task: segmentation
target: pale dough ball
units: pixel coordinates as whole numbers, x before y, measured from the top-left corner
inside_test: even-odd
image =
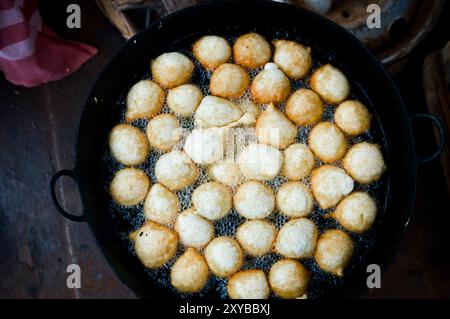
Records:
[[[301,88],[294,92],[289,98],[286,104],[285,110],[287,117],[297,125],[305,125],[305,126],[314,124],[321,120],[324,108],[323,103],[319,96],[313,91],[305,88]]]
[[[204,257],[193,248],[187,248],[183,255],[180,256],[171,269],[171,284],[179,291],[183,293],[193,293],[202,290],[206,283],[209,277],[209,269]]]
[[[168,93],[167,98],[167,102],[169,109],[178,115],[185,117],[191,116],[195,111],[200,103],[203,97],[201,90],[193,84],[185,84],[172,89]]]
[[[250,78],[246,70],[240,66],[235,64],[226,63],[219,66],[212,74],[210,81],[210,91],[213,95],[225,98],[237,98],[241,96],[247,89],[250,83]]]
[[[199,171],[196,165],[192,161],[184,152],[178,150],[174,150],[161,156],[157,161],[155,165],[155,171],[156,179],[162,184],[172,190],[179,190],[195,182],[199,175]]]
[[[275,206],[275,197],[271,188],[261,182],[255,181],[249,181],[239,186],[234,195],[233,202],[234,200],[234,205],[239,214],[248,219],[263,219],[269,215],[273,210]]]
[[[175,223],[175,229],[178,233],[180,237],[180,242],[184,245],[189,247],[193,247],[197,249],[201,249],[207,245],[214,237],[214,227],[210,221],[206,220],[199,215],[194,209],[188,209],[183,212],[179,214]]]
[[[144,205],[144,215],[147,220],[151,220],[158,223],[167,225],[171,225],[177,216],[179,208],[179,201],[176,195],[168,189],[161,184],[157,183],[152,186],[145,200]]]
[[[218,97],[212,96],[207,96],[202,99],[200,104],[197,109],[194,117],[196,126],[203,128],[216,127],[220,127],[225,126],[240,119],[243,114],[243,112],[237,105],[230,101],[226,99]]]
[[[180,53],[176,52],[169,52],[161,55],[151,62],[151,71],[153,79],[158,83],[164,87],[168,88],[172,88],[189,82],[192,76],[194,68],[194,65],[190,59],[184,55]]]
[[[164,102],[165,96],[164,90],[157,84],[149,80],[143,80],[133,85],[129,92],[127,96],[127,108],[125,116],[127,122],[131,122],[135,120],[143,118],[148,119],[150,118],[160,111],[162,107]]]
[[[304,217],[310,215],[313,205],[313,197],[309,189],[303,184],[299,182],[289,182],[284,184],[279,188],[276,199],[277,201],[277,205],[281,213],[291,218]]]
[[[260,111],[259,106],[254,103],[249,99],[244,99],[240,101],[239,106],[242,110],[244,112],[243,116],[238,120],[239,124],[246,126],[254,126],[258,117],[260,113]]]
[[[233,274],[239,270],[243,262],[243,255],[242,250],[237,241],[229,237],[222,236],[215,238],[209,243],[205,249],[204,254],[205,258],[212,273],[219,277],[223,278],[228,277]]]
[[[241,172],[246,178],[250,179],[263,181],[275,178],[280,172],[283,161],[282,153],[277,149],[271,146],[264,144],[250,144],[242,150],[242,151],[239,155],[238,161]]]
[[[194,191],[192,195],[192,202],[198,214],[210,220],[216,220],[222,218],[228,214],[231,208],[232,204],[232,197],[231,192],[229,188],[219,183],[215,182],[209,182],[201,185],[197,187]]]
[[[311,179],[312,191],[315,198],[321,207],[325,209],[335,206],[344,197],[351,193],[354,187],[354,183],[351,177],[347,175],[343,169],[329,165],[325,165],[313,170]]]
[[[323,270],[337,276],[342,277],[344,269],[350,260],[353,253],[354,246],[352,238],[344,232],[339,230],[328,230],[319,237],[314,257],[319,267]]]
[[[265,104],[273,103],[276,104],[282,103],[288,96],[290,92],[290,83],[289,79],[285,76],[283,72],[276,68],[269,68],[260,72],[254,79],[251,86],[251,94],[253,98],[256,103]]]
[[[213,164],[209,167],[209,174],[212,179],[225,185],[230,187],[234,187],[238,185],[242,180],[242,176],[238,164],[234,162],[230,161],[220,161]]]
[[[363,184],[367,184],[378,180],[386,169],[386,167],[383,156],[380,150],[380,146],[376,144],[372,144],[367,142],[362,142],[352,146],[344,158],[343,165],[346,171],[358,182]]]
[[[256,134],[259,142],[262,143],[267,144],[280,149],[284,149],[295,141],[297,134],[297,129],[295,125],[290,122],[288,118],[271,104],[267,108],[258,118],[256,122]]]
[[[160,151],[166,152],[171,150],[180,140],[182,135],[181,127],[177,119],[174,115],[170,114],[162,114],[155,117],[151,120],[149,122],[146,129],[146,134],[151,146]]]
[[[311,131],[308,139],[310,148],[321,161],[328,163],[340,160],[344,156],[347,149],[347,141],[345,136],[343,132],[335,125],[329,122],[321,122],[314,127]]]
[[[193,54],[202,65],[207,69],[213,69],[226,62],[230,60],[231,54],[231,48],[226,39],[218,36],[210,35],[208,36],[204,36],[198,40],[196,42],[193,47]]]
[[[263,271],[254,269],[240,271],[231,276],[228,282],[227,287],[228,294],[231,299],[267,299],[270,294],[270,289],[265,275]]]
[[[236,234],[236,238],[244,250],[249,254],[253,256],[261,256],[269,252],[273,245],[276,235],[276,230],[275,226],[271,223],[265,220],[249,220],[244,223],[238,227]]]
[[[195,163],[200,164],[211,164],[223,158],[224,152],[225,142],[223,134],[220,130],[213,128],[206,129],[194,129],[187,137],[183,148],[186,153]]]
[[[284,161],[283,168],[282,172],[284,176],[290,180],[299,180],[309,175],[315,164],[315,159],[313,154],[306,145],[297,143],[289,146],[284,152]]]
[[[149,145],[144,133],[142,133],[139,129],[127,124],[119,124],[114,127],[110,133],[109,140],[110,149],[113,157],[120,162],[126,165],[137,165],[145,161],[149,153],[150,149]]]
[[[142,202],[145,198],[148,192],[150,185],[150,181],[148,176],[142,171],[138,169],[132,168],[125,168],[118,171],[114,176],[111,182],[110,187],[110,193],[112,197],[115,202],[121,205],[127,206],[131,206],[136,205]]]
[[[367,108],[363,104],[358,101],[352,100],[342,102],[335,111],[334,118],[337,126],[344,132],[349,135],[359,135],[363,133],[369,129],[371,124],[371,115]]]
[[[176,252],[178,243],[178,235],[175,231],[151,221],[146,221],[138,230],[130,234],[129,238],[133,241],[135,253],[142,263],[147,268],[158,268],[162,266],[174,256]]]
[[[309,280],[309,273],[299,261],[291,259],[282,259],[272,265],[269,274],[269,280],[270,286],[276,295],[286,299],[294,299],[303,296],[307,291]]]
[[[271,49],[269,43],[261,35],[254,33],[249,33],[239,37],[236,41],[233,47],[233,55],[235,63],[243,66],[249,68],[254,68],[261,67],[269,61],[271,57]]]
[[[306,258],[312,256],[316,245],[318,233],[316,225],[310,220],[306,218],[300,218],[298,219],[294,219],[288,222],[281,227],[278,233],[275,245],[275,251],[287,258]]]
[[[292,41],[278,40],[274,42],[275,49],[274,56],[273,60],[287,76],[293,79],[297,79],[302,78],[308,73],[312,65],[311,48]]]
[[[367,231],[373,224],[376,218],[377,208],[376,204],[373,198],[364,192],[354,192],[342,200],[338,205],[333,215],[343,227],[353,232],[360,233]]]
[[[311,78],[310,82],[312,89],[320,95],[323,100],[329,103],[339,103],[345,100],[349,94],[350,88],[348,81],[346,77],[341,71],[334,67],[328,64],[321,67],[314,72]]]

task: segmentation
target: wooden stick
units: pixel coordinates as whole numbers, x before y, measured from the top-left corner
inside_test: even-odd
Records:
[[[131,38],[133,36],[137,33],[137,30],[133,23],[126,17],[127,16],[114,6],[111,0],[96,0],[97,4],[105,15],[110,21],[114,25],[118,28],[122,35],[127,39]]]

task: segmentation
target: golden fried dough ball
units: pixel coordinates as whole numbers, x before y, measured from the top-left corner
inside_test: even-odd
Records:
[[[286,75],[292,79],[296,79],[303,78],[307,74],[310,69],[312,65],[311,48],[292,41],[278,40],[274,42],[275,49],[273,61],[274,61]]]
[[[309,276],[308,272],[305,268],[299,261],[291,259],[282,259],[272,265],[269,274],[269,280],[270,286],[276,295],[286,299],[294,299],[300,297],[306,293],[309,281]]]
[[[310,220],[306,218],[300,218],[298,219],[294,219],[288,222],[281,227],[278,233],[275,245],[275,251],[285,257],[290,258],[302,258],[311,257],[313,254],[317,239],[318,233],[316,225]]]
[[[271,49],[269,43],[261,35],[254,33],[249,33],[239,37],[236,41],[233,47],[233,53],[234,61],[238,64],[245,67],[250,68],[254,68],[261,67],[269,61],[271,57]]]
[[[185,117],[191,116],[195,111],[200,103],[203,97],[201,90],[193,84],[185,84],[172,89],[168,93],[167,98],[167,102],[169,109],[178,115]]]
[[[281,70],[279,70],[275,64],[271,63],[266,65],[265,69],[258,74],[254,79],[251,86],[251,94],[255,102],[262,104],[267,104],[271,103],[278,104],[284,101],[288,96],[290,92],[290,81],[284,74]]]
[[[341,277],[343,276],[343,270],[350,260],[353,253],[354,246],[352,238],[344,232],[339,230],[329,230],[320,235],[318,240],[316,250],[314,254],[314,258],[321,269],[334,275]]]
[[[212,96],[205,96],[202,100],[200,104],[197,109],[194,117],[196,126],[202,128],[216,127],[220,127],[225,126],[240,119],[243,114],[243,112],[237,105],[230,101],[226,99],[218,97]]]
[[[220,161],[213,164],[209,167],[209,174],[212,179],[225,185],[230,187],[234,187],[238,185],[242,179],[242,176],[238,164],[232,161],[228,161],[224,160],[225,161]]]
[[[343,227],[353,232],[360,233],[367,231],[373,224],[376,218],[377,208],[376,204],[373,198],[364,192],[354,192],[342,200],[338,205],[333,215]]]
[[[362,142],[352,146],[344,158],[343,165],[346,171],[359,183],[366,184],[373,182],[379,179],[385,170],[386,166],[379,145],[366,142]]]
[[[290,180],[299,180],[305,177],[310,173],[313,168],[315,163],[315,159],[313,154],[306,145],[297,143],[289,146],[284,152],[284,160],[282,172],[284,176]]]
[[[275,108],[273,104],[270,104],[265,111],[261,113],[256,122],[256,134],[259,142],[262,143],[267,144],[280,149],[284,149],[295,141],[297,134],[297,129],[284,114]]]
[[[214,228],[211,222],[201,217],[194,209],[190,208],[179,214],[175,223],[175,229],[178,233],[180,237],[180,242],[184,245],[189,247],[193,247],[197,249],[201,249],[207,245],[214,237]]]
[[[178,213],[179,207],[179,201],[176,195],[168,189],[161,184],[157,183],[152,186],[145,200],[144,205],[144,215],[147,220],[151,220],[158,223],[166,225],[171,225],[176,218]]]
[[[139,129],[127,124],[119,124],[114,127],[111,132],[109,138],[109,143],[112,155],[118,161],[126,165],[137,165],[145,161],[149,153],[150,149],[148,142],[144,134]]]
[[[125,168],[116,172],[111,182],[110,187],[110,193],[114,201],[120,205],[129,206],[137,205],[144,200],[148,192],[150,185],[150,181],[148,176],[142,171],[138,169],[132,168]]]
[[[183,255],[180,256],[171,269],[171,284],[179,291],[183,293],[194,293],[203,289],[206,284],[209,277],[209,269],[204,257],[193,248],[187,248]]]
[[[250,179],[263,181],[275,178],[280,172],[283,161],[282,153],[277,149],[271,146],[264,144],[250,144],[242,150],[242,151],[239,155],[238,161],[241,172],[246,178]]]
[[[170,114],[160,114],[149,121],[146,130],[147,137],[149,141],[151,146],[160,151],[166,152],[171,150],[181,139],[182,135],[181,127],[177,119],[174,115]]]
[[[127,122],[131,122],[138,119],[144,118],[149,119],[161,110],[164,102],[165,96],[164,90],[157,84],[149,80],[143,80],[133,85],[129,92],[127,96],[127,108],[125,116]]]
[[[313,195],[321,207],[325,209],[335,206],[342,198],[351,193],[354,187],[354,183],[351,177],[347,175],[343,169],[329,165],[324,165],[312,171],[312,175],[311,182]]]
[[[137,256],[146,268],[158,268],[162,266],[174,256],[176,252],[178,243],[178,235],[175,231],[151,221],[146,221],[138,230],[130,234],[129,238],[133,241],[135,252]]]
[[[276,236],[276,231],[275,226],[271,223],[265,220],[249,220],[244,223],[238,227],[236,234],[236,238],[244,250],[249,254],[253,256],[261,256],[267,253],[271,250],[273,244]]]
[[[297,125],[311,125],[317,123],[322,117],[324,107],[322,101],[317,93],[309,89],[301,88],[294,92],[289,98],[286,104],[285,111],[287,117]]]
[[[222,131],[214,128],[210,128],[206,129],[194,129],[187,137],[183,148],[186,153],[195,163],[200,164],[211,164],[223,158],[224,150],[224,146],[225,140]]]
[[[225,98],[237,98],[241,96],[247,89],[250,83],[250,78],[246,70],[240,66],[235,64],[226,63],[219,66],[212,74],[210,81],[210,91],[213,95]]]
[[[349,100],[340,104],[336,110],[334,116],[335,121],[337,126],[344,132],[349,135],[358,135],[363,133],[369,129],[371,124],[371,115],[367,108],[363,104],[358,101],[354,100]]]
[[[303,183],[297,182],[287,182],[280,187],[276,197],[277,205],[281,213],[291,218],[302,217],[308,216],[311,212],[313,205],[313,197],[308,187],[306,187]]]
[[[192,202],[198,214],[210,220],[216,220],[222,218],[228,214],[232,206],[232,197],[231,192],[229,188],[219,183],[215,182],[209,182],[201,185],[197,187],[194,191],[192,195]]]
[[[275,206],[275,197],[271,188],[261,182],[255,181],[249,181],[239,186],[233,198],[235,208],[239,214],[248,219],[263,219],[269,215],[273,210]]]
[[[329,122],[321,122],[314,127],[311,131],[308,139],[310,148],[321,161],[328,163],[340,160],[344,156],[347,149],[347,141],[345,136],[341,130],[335,125]]]
[[[262,270],[252,269],[240,271],[231,276],[228,282],[227,287],[228,294],[231,299],[267,299],[270,294],[270,289],[265,275]]]
[[[239,270],[243,262],[243,255],[242,250],[237,241],[229,237],[221,236],[213,239],[206,247],[204,253],[205,258],[212,273],[219,277],[223,278],[228,277],[233,274]]]
[[[198,40],[196,42],[193,47],[193,54],[202,65],[207,69],[213,69],[226,62],[230,60],[231,54],[231,48],[226,39],[218,36],[210,35],[208,36],[204,36]]]
[[[199,175],[199,171],[196,165],[192,161],[184,152],[178,150],[174,150],[161,156],[157,161],[155,165],[155,174],[158,181],[165,186],[172,190],[179,190],[195,182]]]
[[[328,64],[321,67],[314,72],[311,78],[310,84],[313,90],[318,93],[323,100],[329,103],[339,103],[345,100],[349,94],[350,90],[350,86],[346,77],[341,71],[334,67]]]
[[[189,82],[192,76],[194,68],[194,65],[190,59],[184,55],[180,53],[176,52],[169,52],[161,55],[151,62],[151,71],[153,79],[158,83],[164,87],[168,88],[172,88]]]

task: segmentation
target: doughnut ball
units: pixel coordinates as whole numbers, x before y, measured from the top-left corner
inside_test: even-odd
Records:
[[[202,128],[216,127],[220,127],[225,126],[240,119],[243,114],[243,112],[237,105],[230,101],[226,99],[218,97],[212,96],[207,96],[202,99],[200,104],[197,109],[194,117],[196,126]]]
[[[312,89],[319,94],[321,98],[325,101],[329,103],[339,103],[345,100],[349,94],[350,90],[350,86],[348,81],[345,75],[341,71],[334,67],[328,64],[321,67],[314,72],[311,78],[310,83]]]
[[[144,205],[144,215],[147,220],[151,220],[158,223],[166,225],[171,225],[177,216],[179,207],[179,201],[176,195],[168,189],[161,184],[157,183],[152,186],[145,200]]]
[[[205,258],[212,273],[219,277],[224,278],[228,277],[233,274],[239,270],[243,262],[243,255],[242,250],[237,241],[229,237],[221,236],[213,239],[206,247],[204,253]]]
[[[119,124],[114,127],[111,132],[109,138],[109,144],[112,155],[114,158],[123,164],[128,165],[138,165],[145,161],[149,153],[150,149],[148,142],[144,134],[139,129],[127,124]]]
[[[230,187],[234,187],[238,185],[242,179],[242,176],[238,164],[234,162],[230,161],[220,161],[215,163],[210,166],[208,171],[211,178],[216,181]]]
[[[241,172],[247,179],[263,181],[275,178],[280,172],[283,161],[282,153],[277,149],[271,146],[264,144],[250,144],[242,150],[238,157],[238,161]]]
[[[202,64],[204,68],[209,69],[213,69],[226,62],[230,60],[231,54],[231,48],[226,39],[218,36],[210,35],[208,36],[204,36],[198,40],[196,42],[193,47],[193,53],[197,60]]]
[[[172,88],[189,82],[192,76],[194,68],[194,65],[189,58],[182,54],[177,52],[169,52],[161,55],[151,62],[151,71],[153,79],[158,83],[164,87],[168,88]]]
[[[227,215],[232,206],[232,197],[231,192],[229,188],[219,183],[215,182],[209,182],[201,185],[197,187],[194,191],[192,195],[192,202],[198,214],[210,220],[217,220]]]
[[[149,80],[143,80],[135,84],[134,84],[128,93],[127,98],[127,107],[126,111],[125,118],[127,122],[131,122],[138,119],[144,118],[148,119],[150,118],[160,111],[163,105],[165,97],[165,94],[162,88],[157,84]]]
[[[269,43],[261,35],[254,33],[249,33],[239,37],[236,41],[233,47],[233,55],[235,63],[247,68],[257,68],[262,66],[270,60],[271,56],[271,49]]]
[[[351,177],[347,175],[345,171],[341,168],[329,165],[324,165],[312,171],[311,183],[313,195],[321,207],[325,209],[335,206],[344,197],[351,193],[354,187],[354,183]]]
[[[179,190],[195,182],[199,175],[199,171],[196,165],[192,161],[184,152],[178,150],[174,150],[161,156],[157,161],[155,165],[155,173],[157,181],[172,190]]]
[[[336,110],[334,116],[335,122],[338,127],[344,132],[349,135],[353,136],[361,134],[370,129],[371,121],[371,115],[367,108],[363,104],[358,101],[354,100],[349,100],[340,104]]]
[[[273,59],[274,61],[286,75],[292,79],[299,79],[304,77],[309,71],[312,65],[311,48],[307,47],[295,42],[291,41],[282,40],[278,40],[274,42],[275,50]]]
[[[310,148],[321,161],[328,163],[340,160],[344,156],[347,149],[347,141],[345,136],[343,132],[335,125],[329,122],[321,122],[314,127],[311,131],[308,139]]]
[[[315,164],[315,159],[313,154],[306,145],[297,143],[289,146],[284,152],[284,162],[282,172],[284,176],[290,180],[299,180],[309,175]]]
[[[238,120],[239,124],[246,126],[254,126],[258,117],[260,113],[260,111],[259,106],[254,103],[249,99],[243,99],[239,104],[239,106],[242,110],[244,112],[243,116]]]
[[[290,92],[290,80],[286,77],[282,71],[275,67],[267,67],[256,76],[253,81],[251,87],[251,94],[255,102],[261,104],[267,104],[271,103],[278,104],[283,102],[288,96]]]
[[[138,169],[132,168],[125,168],[116,172],[111,182],[110,187],[110,193],[113,199],[117,204],[125,206],[131,206],[136,205],[142,202],[145,198],[148,192],[150,185],[150,181],[148,176],[142,171]]]
[[[291,95],[287,101],[285,109],[286,116],[297,125],[305,126],[314,124],[321,120],[324,108],[323,103],[319,96],[313,91],[305,88],[301,88],[296,91]]]
[[[138,230],[130,234],[130,238],[134,244],[135,253],[145,267],[152,269],[161,267],[175,255],[178,243],[178,235],[175,231],[151,221],[146,221]]]
[[[338,205],[334,213],[334,216],[342,226],[350,231],[357,233],[361,233],[367,231],[373,224],[376,218],[377,208],[376,204],[373,198],[364,192],[354,192],[342,200]]]
[[[146,134],[151,146],[160,151],[165,152],[169,151],[180,141],[181,137],[181,127],[177,119],[174,115],[170,114],[162,114],[155,117],[151,120],[149,122],[146,129]]]
[[[297,129],[295,125],[291,123],[287,117],[281,112],[275,108],[273,104],[270,104],[267,108],[258,118],[256,122],[256,134],[259,142],[262,143],[267,144],[280,149],[284,149],[295,141],[297,134]]]
[[[291,218],[303,217],[308,216],[311,212],[313,205],[313,197],[309,189],[303,183],[297,182],[287,182],[280,187],[276,197],[277,205],[281,213]]]
[[[203,95],[200,89],[194,85],[190,84],[185,84],[170,90],[167,96],[167,103],[170,110],[174,113],[183,117],[187,117],[193,115],[195,111],[200,103],[203,97]]]
[[[248,219],[263,219],[269,215],[273,210],[275,206],[275,197],[271,188],[261,182],[255,181],[249,181],[239,186],[234,195],[233,199],[235,208],[240,215]]]
[[[227,290],[228,294],[231,299],[267,299],[270,294],[270,289],[265,275],[262,270],[252,269],[247,270],[243,270],[236,273],[228,279]]]
[[[252,256],[261,256],[267,253],[271,250],[273,244],[276,237],[276,230],[275,226],[271,223],[265,220],[249,220],[244,223],[237,228],[236,237],[240,245],[241,245],[245,252]]]
[[[343,165],[346,171],[358,182],[363,184],[367,184],[378,180],[386,169],[386,166],[379,145],[366,142],[362,142],[352,146],[344,158]]]
[[[223,158],[224,150],[224,145],[225,141],[222,132],[216,129],[212,128],[206,129],[194,129],[187,137],[183,148],[186,153],[195,163],[200,164],[210,164],[215,162]]]
[[[212,74],[210,81],[210,91],[213,95],[226,98],[237,98],[241,96],[247,89],[250,83],[250,78],[246,70],[240,66],[235,64],[226,63],[219,66]]]
[[[288,222],[281,227],[278,233],[275,245],[275,251],[281,255],[288,258],[306,258],[312,256],[317,242],[318,233],[316,225],[310,220],[306,218],[301,218],[297,219],[294,219]]]
[[[178,233],[180,237],[180,241],[184,246],[192,247],[197,249],[201,249],[207,245],[214,237],[214,228],[211,222],[203,218],[193,209],[188,209],[183,212],[179,214],[175,223],[175,229]]]
[[[333,229],[325,231],[318,239],[317,246],[314,257],[319,267],[323,270],[336,276],[343,277],[343,270],[350,260],[353,253],[354,247],[353,240],[349,235],[342,231]]]
[[[204,257],[193,248],[187,248],[183,255],[181,255],[171,268],[171,284],[179,291],[183,293],[191,293],[200,292],[206,284],[209,277],[209,269]]]
[[[307,290],[309,281],[309,275],[306,269],[299,261],[291,259],[283,259],[273,264],[269,272],[269,280],[270,286],[277,296],[287,299],[293,299],[298,298],[305,294]]]

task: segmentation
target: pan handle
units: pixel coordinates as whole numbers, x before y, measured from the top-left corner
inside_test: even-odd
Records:
[[[439,144],[436,150],[433,154],[429,156],[424,158],[417,156],[419,164],[423,164],[428,163],[438,158],[443,151],[445,146],[446,140],[446,130],[444,125],[442,121],[435,115],[431,113],[417,113],[410,116],[410,120],[413,121],[417,119],[427,119],[431,121],[434,126],[438,129],[439,139]]]
[[[50,181],[50,190],[52,199],[55,206],[58,212],[64,217],[72,221],[78,222],[82,222],[86,221],[84,214],[82,215],[73,215],[67,212],[60,204],[57,198],[55,188],[56,183],[59,178],[63,176],[67,176],[72,178],[72,179],[76,180],[76,176],[73,170],[61,170],[54,174]]]

